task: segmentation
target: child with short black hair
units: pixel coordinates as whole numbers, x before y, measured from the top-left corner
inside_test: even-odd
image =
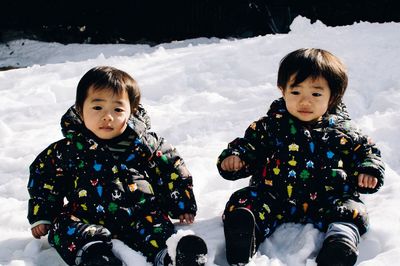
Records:
[[[266,116],[251,124],[243,137],[233,140],[219,157],[217,167],[222,177],[231,180],[252,176],[249,186],[235,192],[228,201],[223,215],[227,260],[232,265],[245,265],[254,254],[259,244],[272,234],[277,227],[284,223],[311,223],[326,234],[322,247],[316,259],[319,266],[334,265],[354,265],[357,260],[359,237],[367,231],[369,223],[366,207],[360,199],[359,193],[374,193],[383,185],[384,167],[379,150],[367,137],[359,132],[352,124],[342,99],[347,87],[348,79],[345,67],[339,59],[329,52],[321,49],[300,49],[290,53],[283,58],[279,67],[277,84],[283,97],[273,102]]]
[[[166,241],[177,232],[169,217],[179,219],[181,223],[193,224],[197,209],[192,187],[192,177],[175,148],[153,132],[149,132],[150,120],[140,103],[140,90],[135,80],[128,73],[112,67],[104,66],[92,68],[82,77],[77,87],[76,102],[62,118],[61,123],[64,138],[52,144],[41,153],[30,166],[30,176],[28,187],[30,196],[28,218],[32,228],[32,234],[36,239],[49,233],[49,241],[68,265],[122,265],[122,262],[111,252],[113,238],[120,240],[133,249],[142,253],[148,260],[156,265],[168,265],[173,262],[177,265],[204,265],[207,251],[206,243],[199,237],[192,235],[186,235],[177,242],[176,252],[170,256],[167,251]]]

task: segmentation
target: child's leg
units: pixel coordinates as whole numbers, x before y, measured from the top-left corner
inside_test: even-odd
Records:
[[[351,245],[355,247],[356,248],[360,240],[360,236],[358,228],[353,224],[349,223],[340,222],[336,222],[330,224],[326,233],[325,238],[326,239],[330,238],[331,239],[339,238],[343,239]]]
[[[354,198],[356,199],[342,199],[332,200],[331,203],[327,204],[321,208],[317,218],[315,220],[316,222],[320,221],[322,231],[327,231],[328,227],[331,223],[340,222],[354,224],[357,228],[361,236],[368,230],[369,220],[367,210],[365,205],[360,199]]]
[[[226,257],[229,264],[232,265],[247,264],[249,260],[256,252],[255,220],[253,213],[249,210],[243,207],[239,207],[227,213],[224,218],[224,230],[226,249]]]
[[[224,229],[226,241],[226,249],[227,259],[229,263],[234,264],[247,263],[249,258],[253,256],[260,243],[267,237],[272,234],[275,228],[285,219],[277,220],[278,212],[283,211],[283,204],[270,194],[255,187],[246,187],[234,193],[226,205],[223,217],[224,223]]]
[[[166,214],[160,210],[146,211],[142,211],[129,221],[123,225],[117,233],[116,237],[135,250],[140,252],[147,257],[147,260],[155,265],[169,265],[173,260],[168,253],[166,242],[176,231],[167,214]],[[185,266],[204,265],[206,260],[207,250],[205,242],[199,237],[190,235],[181,238],[177,244],[174,256],[175,265],[180,266]]]
[[[141,252],[146,257],[149,262],[153,263],[158,253],[166,248],[166,240],[177,231],[167,215],[160,210],[150,210],[146,211],[142,210],[140,212],[135,214],[135,216],[128,220],[124,221],[120,221],[121,227],[115,231],[116,237],[135,250]]]
[[[316,260],[319,266],[330,265],[334,263],[351,266],[355,264],[358,256],[358,251],[357,247],[360,239],[360,234],[364,234],[367,230],[368,224],[368,217],[365,205],[358,199],[349,199],[345,200],[335,200],[331,209],[325,209],[324,212],[326,214],[325,221],[321,224],[329,224],[323,245],[318,255]]]
[[[112,260],[110,265],[123,265],[111,252],[112,247],[110,230],[102,226],[93,224],[86,224],[74,217],[67,215],[60,215],[51,226],[48,239],[50,244],[54,247],[63,259],[68,265],[82,265],[86,259],[93,255],[88,252],[96,252],[97,258],[100,259],[104,259],[100,256],[104,255],[108,257],[104,257],[106,261]]]
[[[273,233],[278,226],[283,223],[289,221],[287,215],[289,207],[283,202],[278,200],[271,194],[256,187],[250,186],[239,190],[233,193],[226,205],[223,216],[223,220],[225,220],[225,216],[229,213],[238,208],[245,208],[251,211],[255,217],[256,227],[256,242],[257,246]]]
[[[353,266],[356,262],[358,256],[358,252],[357,245],[358,245],[360,236],[357,228],[354,224],[348,223],[337,222],[329,225],[327,233],[321,249],[316,259],[318,266],[340,265],[349,266]]]

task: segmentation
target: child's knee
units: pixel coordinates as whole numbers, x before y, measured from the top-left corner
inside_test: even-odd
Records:
[[[367,210],[365,205],[362,201],[358,200],[349,200],[345,202],[344,206],[345,206],[350,210],[351,214],[351,218],[353,222],[358,228],[360,235],[366,233],[369,227],[369,218]]]
[[[254,206],[254,201],[258,201],[259,199],[257,198],[258,194],[259,193],[255,187],[245,187],[233,193],[230,198],[226,205],[224,214],[225,213],[230,212],[235,209],[240,207],[252,210],[253,204]]]
[[[366,207],[363,202],[358,199],[349,199],[339,204],[341,205],[336,206],[336,211],[331,212],[332,217],[329,217],[328,222],[346,222],[354,224],[358,228],[360,235],[361,235],[367,232],[369,225],[369,219]]]
[[[89,241],[99,241],[110,242],[112,237],[111,236],[111,232],[106,228],[100,225],[92,224],[80,224],[76,227],[82,239]]]

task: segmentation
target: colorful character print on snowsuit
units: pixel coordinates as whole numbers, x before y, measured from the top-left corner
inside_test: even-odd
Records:
[[[176,231],[168,216],[176,218],[185,213],[196,214],[197,208],[192,188],[192,178],[183,161],[174,147],[154,133],[148,131],[150,123],[145,111],[140,107],[136,115],[131,117],[129,125],[123,134],[110,141],[101,140],[85,128],[75,108],[71,107],[63,117],[61,123],[64,138],[52,144],[41,153],[30,166],[30,178],[28,184],[28,190],[30,194],[28,219],[33,226],[44,221],[51,223],[49,241],[68,264],[75,265],[77,252],[88,242],[100,238],[110,243],[111,238],[119,239],[132,248],[143,253],[149,261],[153,261],[158,252],[166,247],[165,242]],[[120,141],[125,141],[125,152],[115,153],[111,148],[117,146]]]
[[[359,193],[372,193],[378,190],[383,184],[384,166],[380,156],[380,152],[375,145],[369,142],[366,136],[359,133],[352,125],[344,104],[339,104],[335,111],[324,115],[320,121],[313,125],[302,122],[289,114],[286,108],[283,97],[273,102],[266,116],[250,125],[243,138],[238,138],[231,142],[219,157],[217,166],[222,178],[233,180],[251,176],[250,186],[235,192],[226,205],[225,214],[241,206],[251,210],[254,214],[257,226],[257,244],[261,243],[264,239],[272,234],[278,225],[289,222],[306,223],[312,223],[322,231],[326,231],[329,224],[333,222],[347,222],[355,224],[362,235],[368,229],[368,218],[365,206],[359,197]],[[247,164],[238,171],[224,171],[221,167],[221,161],[232,155],[236,155]],[[357,187],[357,177],[359,173],[366,173],[378,178],[378,184],[374,189]]]

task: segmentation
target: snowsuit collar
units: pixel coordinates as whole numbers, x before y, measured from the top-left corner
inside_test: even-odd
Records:
[[[350,116],[348,113],[347,108],[343,102],[340,102],[335,109],[324,114],[321,120],[318,121],[311,125],[308,124],[299,120],[290,114],[287,110],[285,100],[281,97],[273,102],[268,111],[266,115],[276,117],[277,115],[287,119],[292,119],[303,125],[311,126],[313,128],[322,128],[331,127],[340,128],[344,129],[349,127],[348,123],[350,120]]]
[[[99,143],[103,141],[95,136],[95,135],[86,128],[82,119],[75,106],[75,105],[69,108],[65,114],[61,117],[61,123],[62,133],[64,137],[69,138],[83,136],[94,140]],[[145,110],[142,105],[139,105],[137,112],[129,118],[127,130],[120,136],[119,136],[112,140],[118,141],[127,134],[134,132],[137,136],[141,137],[151,126],[150,118]]]

